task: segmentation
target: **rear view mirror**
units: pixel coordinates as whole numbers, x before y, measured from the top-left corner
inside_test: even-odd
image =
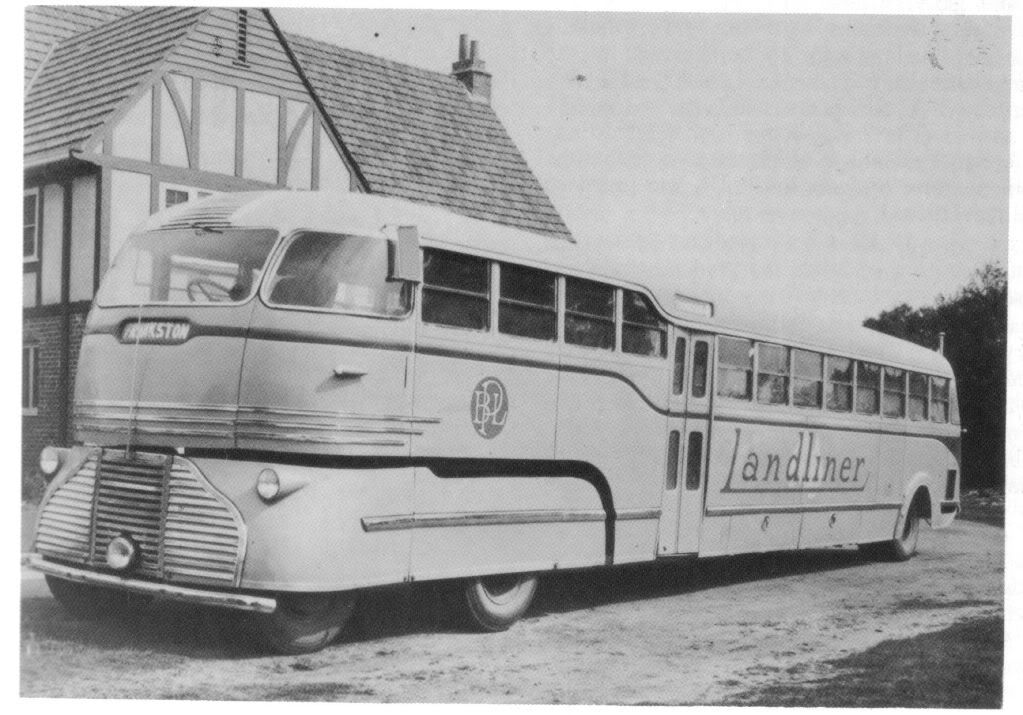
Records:
[[[397,231],[397,239],[394,244],[394,251],[390,267],[389,280],[399,280],[417,283],[422,282],[422,256],[419,244],[419,236],[417,226],[398,226]]]

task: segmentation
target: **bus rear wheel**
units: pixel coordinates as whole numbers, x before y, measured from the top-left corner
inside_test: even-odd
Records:
[[[472,578],[466,584],[464,594],[469,625],[478,630],[493,632],[506,630],[524,614],[532,602],[538,587],[538,577],[534,574],[509,574]]]
[[[912,501],[900,531],[890,541],[861,545],[861,547],[869,556],[883,560],[899,562],[907,561],[916,554],[924,510],[922,498],[918,496]]]
[[[273,651],[280,654],[297,655],[319,651],[335,640],[346,624],[355,606],[356,596],[354,592],[332,593],[278,593],[277,607],[273,613],[255,615],[255,624],[266,645]]]
[[[96,620],[108,617],[122,616],[141,610],[153,600],[151,596],[62,579],[46,574],[46,582],[55,599],[69,612],[76,617],[88,620]]]

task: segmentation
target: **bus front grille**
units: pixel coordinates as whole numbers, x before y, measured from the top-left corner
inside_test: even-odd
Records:
[[[170,582],[238,586],[245,545],[244,525],[235,507],[217,492],[191,462],[179,457],[98,449],[44,504],[40,514],[35,545],[40,555],[106,570],[106,550],[112,539],[124,535],[137,545],[138,557],[129,574]]]

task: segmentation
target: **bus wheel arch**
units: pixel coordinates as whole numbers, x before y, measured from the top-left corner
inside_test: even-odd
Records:
[[[923,485],[917,487],[907,505],[901,510],[891,540],[866,544],[861,544],[860,548],[870,557],[882,560],[900,562],[908,560],[916,555],[922,520],[930,518],[931,510],[930,495],[927,487]]]

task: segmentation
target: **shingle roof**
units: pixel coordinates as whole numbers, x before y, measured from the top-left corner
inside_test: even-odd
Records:
[[[25,82],[27,86],[34,74],[54,45],[61,41],[115,19],[135,12],[137,8],[114,6],[56,6],[35,5],[25,7]]]
[[[26,164],[67,155],[70,149],[79,148],[114,112],[162,60],[170,47],[190,29],[207,9],[203,8],[169,7],[153,7],[139,10],[64,40],[54,49],[32,84],[25,102],[25,138],[24,157]]]
[[[452,77],[288,33],[287,40],[302,69],[373,192],[442,206],[465,215],[572,240],[569,230],[488,103],[471,97],[462,84]]]

